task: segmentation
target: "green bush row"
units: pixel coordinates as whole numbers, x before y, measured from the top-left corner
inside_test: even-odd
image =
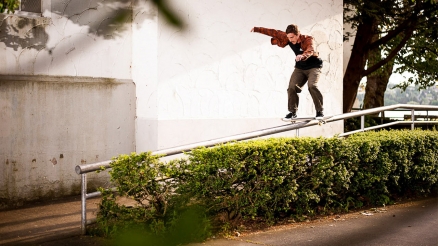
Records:
[[[159,162],[159,157],[144,153],[118,156],[112,163],[111,178],[118,188],[120,194],[135,199],[139,205],[134,208],[127,208],[116,203],[111,193],[105,191],[98,217],[99,227],[109,235],[127,224],[141,224],[152,233],[165,236],[176,231],[179,219],[187,209],[196,206],[203,208],[202,213],[198,213],[198,232],[191,233],[199,238],[208,236],[213,225],[236,225],[245,220],[255,220],[271,223],[283,218],[299,218],[321,214],[346,211],[368,205],[378,205],[387,204],[397,197],[430,193],[438,190],[438,150],[435,145],[438,141],[438,131],[384,131],[359,133],[345,139],[337,138],[276,138],[223,144],[212,148],[197,148],[186,154],[184,158],[165,163]]]

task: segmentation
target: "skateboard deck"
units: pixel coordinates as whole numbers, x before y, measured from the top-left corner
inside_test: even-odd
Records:
[[[332,117],[333,116],[317,117],[319,118],[312,116],[308,116],[304,117],[299,117],[288,120],[284,120],[283,118],[280,120],[287,122],[292,122],[290,123],[295,124],[301,122],[309,122],[313,120],[318,120],[318,125],[322,126],[320,125],[326,124],[326,120]]]

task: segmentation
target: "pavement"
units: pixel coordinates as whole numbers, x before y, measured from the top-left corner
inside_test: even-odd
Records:
[[[236,232],[236,235],[228,238],[214,238],[192,246],[223,246],[294,245],[394,245],[438,246],[438,197],[427,198],[401,202],[398,204],[353,212],[346,214],[326,216],[315,220],[272,227],[266,230],[255,232]],[[81,235],[80,222],[80,197],[76,196],[58,200],[34,203],[16,209],[0,211],[0,245],[40,245],[44,246],[65,245],[108,245],[113,244],[107,239]],[[97,210],[98,199],[88,199],[87,204],[87,217],[92,218]]]

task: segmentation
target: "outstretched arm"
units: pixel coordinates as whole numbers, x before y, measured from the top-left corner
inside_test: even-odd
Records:
[[[278,30],[260,27],[253,27],[251,30],[251,32],[256,32],[264,34],[272,37],[271,39],[271,43],[272,45],[276,45],[280,47],[285,47],[288,43],[289,41],[285,32]]]

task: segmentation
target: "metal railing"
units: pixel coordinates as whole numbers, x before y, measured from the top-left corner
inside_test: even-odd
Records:
[[[382,128],[399,124],[410,124],[413,131],[415,124],[438,124],[438,121],[415,121],[415,110],[423,110],[438,111],[438,106],[411,105],[405,104],[396,104],[398,105],[393,105],[359,111],[326,117],[326,123],[357,117],[361,116],[361,129],[344,133],[337,135],[340,137],[347,136],[355,133]],[[215,145],[232,141],[240,141],[275,134],[292,130],[295,130],[316,125],[320,122],[313,120],[308,121],[292,124],[288,124],[271,128],[220,138],[196,143],[170,148],[152,152],[153,155],[162,155],[169,156],[178,154],[189,151],[195,148],[203,146],[206,147],[211,147]],[[95,171],[110,168],[111,161],[104,161],[91,164],[77,165],[75,168],[76,173],[81,175],[81,226],[82,234],[86,234],[86,225],[93,223],[96,220],[87,220],[86,215],[86,200],[92,198],[102,195],[99,191],[87,193],[87,179],[86,174]],[[395,109],[411,109],[411,121],[398,121],[365,128],[365,115],[371,115],[386,111],[396,110]]]
[[[438,106],[419,105],[401,104],[397,104],[395,105],[387,106],[376,108],[363,110],[355,112],[347,113],[336,116],[331,119],[335,118],[334,120],[354,118],[355,117],[361,117],[361,129],[340,134],[338,135],[341,137],[350,135],[359,132],[378,129],[396,125],[411,124],[411,130],[414,130],[416,124],[437,124],[437,121],[415,121],[415,110],[438,111]],[[373,115],[381,112],[394,110],[397,109],[407,109],[411,110],[411,121],[397,121],[379,125],[365,128],[365,115]]]

